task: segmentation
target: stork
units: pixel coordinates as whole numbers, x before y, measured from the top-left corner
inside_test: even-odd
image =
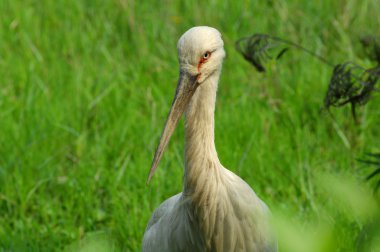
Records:
[[[245,181],[230,171],[223,167],[218,158],[214,142],[214,113],[217,89],[222,66],[222,62],[225,55],[221,34],[214,28],[202,26],[191,28],[181,36],[177,45],[180,68],[179,79],[173,103],[157,149],[153,160],[147,183],[149,183],[176,126],[183,113],[185,113],[185,163],[183,192],[171,197],[162,203],[154,212],[145,231],[142,247],[142,252],[168,252],[187,251],[191,252],[214,251],[242,251],[265,252],[277,251],[277,246],[271,234],[268,222],[269,210]]]

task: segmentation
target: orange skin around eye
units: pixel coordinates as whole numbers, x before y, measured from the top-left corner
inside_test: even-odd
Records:
[[[204,63],[210,58],[211,54],[211,52],[206,52],[206,54],[209,54],[209,57],[206,59],[202,56],[199,61],[197,68],[198,72],[197,80],[199,79],[201,75],[200,70],[201,67],[203,63]]]

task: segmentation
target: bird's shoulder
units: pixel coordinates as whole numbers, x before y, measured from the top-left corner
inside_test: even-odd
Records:
[[[162,216],[166,214],[172,210],[176,203],[181,198],[182,194],[183,193],[179,193],[169,198],[162,203],[160,205],[153,213],[151,218],[146,228],[146,230],[148,230],[162,218]]]
[[[204,247],[200,233],[195,222],[194,216],[189,209],[187,200],[183,196],[181,192],[163,202],[154,212],[145,231],[143,242],[143,252],[158,251],[166,251],[187,252],[198,251],[202,252]]]
[[[263,208],[263,210],[268,211],[268,207],[265,204],[259,197],[249,184],[237,175],[229,170],[225,168],[224,167],[223,171],[225,175],[224,183],[225,183],[231,198],[239,200],[248,204],[258,205],[259,206]]]
[[[228,196],[228,206],[225,216],[225,222],[230,223],[229,228],[237,230],[229,235],[246,234],[251,234],[241,240],[238,236],[235,240],[242,242],[241,246],[252,249],[251,245],[255,244],[256,248],[260,248],[260,251],[277,251],[276,246],[276,239],[271,234],[272,232],[269,221],[270,217],[270,211],[266,204],[264,203],[250,186],[250,185],[237,175],[227,169],[224,169],[225,177],[224,181],[226,189],[226,193]]]

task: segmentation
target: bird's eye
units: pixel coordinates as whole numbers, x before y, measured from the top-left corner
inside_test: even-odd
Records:
[[[211,52],[208,52],[208,51],[204,53],[203,58],[205,60],[206,60],[211,56]]]

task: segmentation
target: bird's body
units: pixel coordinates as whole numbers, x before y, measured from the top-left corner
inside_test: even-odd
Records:
[[[263,252],[276,251],[276,247],[269,230],[268,219],[269,212],[266,206],[257,196],[247,183],[239,177],[222,166],[218,158],[214,142],[214,114],[217,88],[224,54],[223,43],[219,31],[209,27],[194,27],[184,34],[178,42],[179,58],[181,66],[181,74],[175,99],[159,146],[154,160],[149,178],[154,171],[173,130],[183,111],[185,111],[185,132],[186,136],[184,188],[182,192],[166,200],[154,213],[146,229],[143,241],[143,252],[156,251],[251,251]]]

